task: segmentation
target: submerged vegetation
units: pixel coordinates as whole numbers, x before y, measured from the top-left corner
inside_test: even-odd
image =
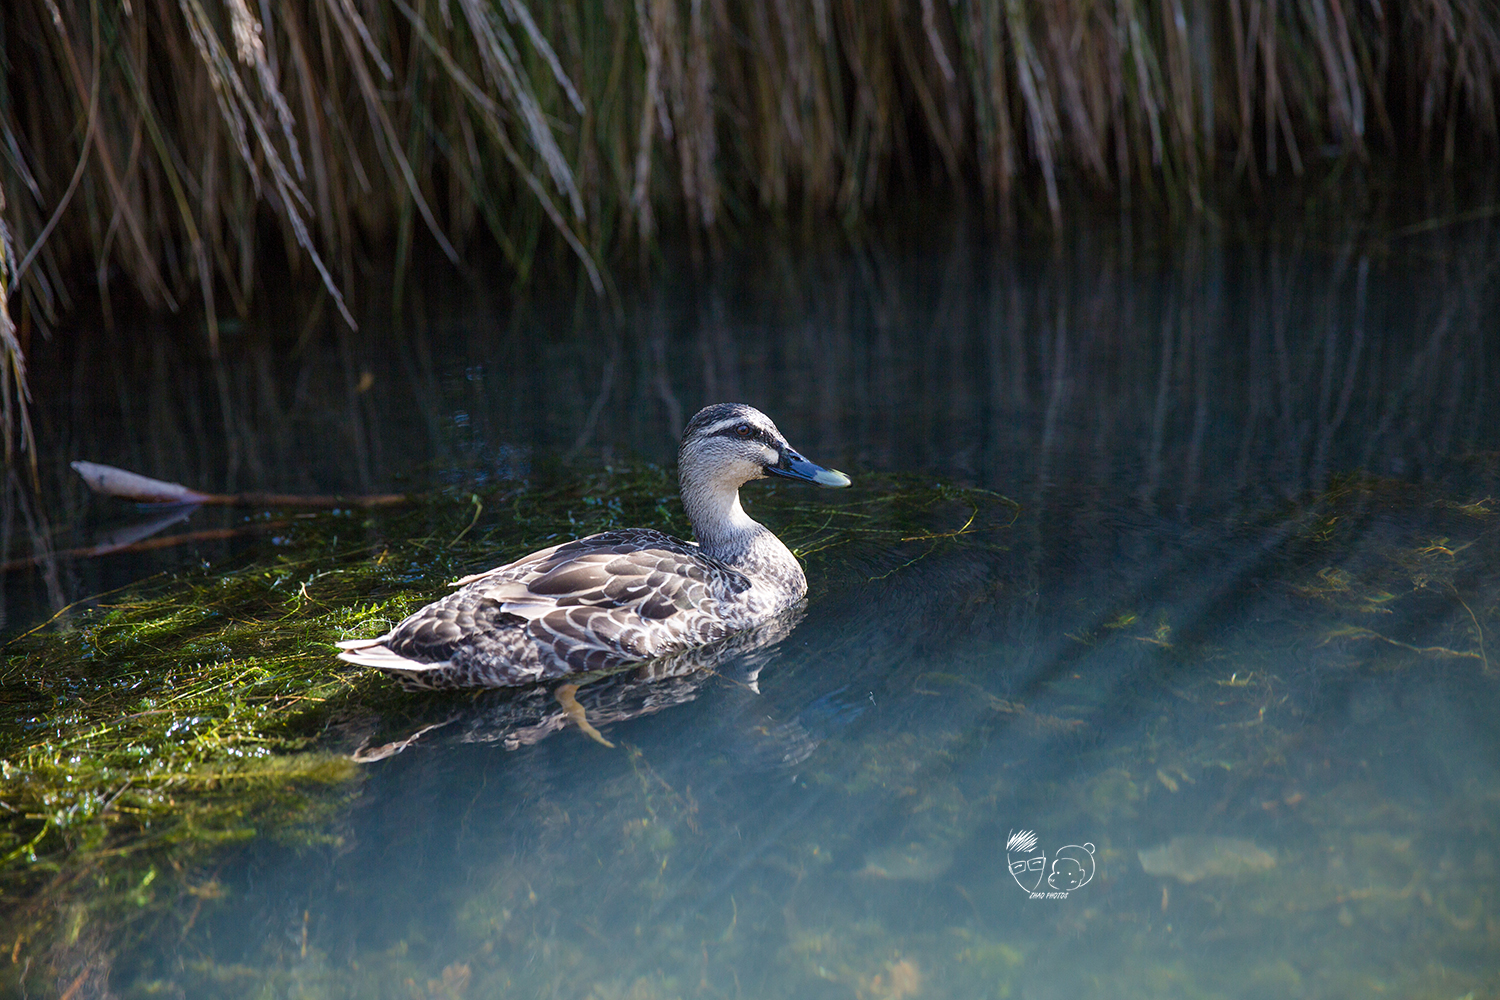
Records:
[[[414,729],[469,706],[469,698],[416,698],[332,659],[331,640],[384,627],[465,571],[566,534],[635,523],[684,530],[664,469],[612,469],[562,485],[439,496],[406,511],[322,513],[293,522],[243,565],[192,571],[112,594],[10,644],[1,680],[4,937],[13,954],[0,982],[59,997],[79,983],[125,995],[485,996],[502,992],[636,998],[743,990],[744,995],[970,996],[1010,990],[1048,956],[1009,923],[1018,895],[995,843],[1017,810],[1096,844],[1100,879],[1085,905],[1047,913],[1148,996],[1151,977],[1170,974],[1186,996],[1225,994],[1243,968],[1159,967],[1162,926],[1203,924],[1236,939],[1290,922],[1315,951],[1351,925],[1392,925],[1446,952],[1485,948],[1496,883],[1461,852],[1483,859],[1500,817],[1478,786],[1476,811],[1434,817],[1393,806],[1359,763],[1388,719],[1326,710],[1325,689],[1358,681],[1371,698],[1431,687],[1443,673],[1492,684],[1497,586],[1493,500],[1443,496],[1383,479],[1348,479],[1243,528],[1273,541],[1256,573],[1256,613],[1219,628],[1191,570],[1134,592],[1089,588],[1083,627],[1020,644],[1012,618],[1038,588],[1056,594],[1030,512],[988,492],[895,481],[863,481],[843,505],[827,505],[775,487],[749,501],[805,557],[823,620],[812,659],[790,650],[775,670],[807,706],[792,718],[783,687],[755,698],[759,730],[815,726],[814,749],[764,779],[767,830],[722,834],[739,800],[704,784],[716,771],[674,737],[654,744],[647,727],[616,727],[611,751],[571,734],[588,767],[569,756],[498,760],[476,796],[469,771],[422,767],[394,787],[423,789],[414,801],[375,791],[348,753],[380,731]],[[235,947],[235,908],[257,907],[254,880],[235,874],[251,843],[315,868],[338,865],[349,888],[267,888],[276,911],[255,919],[263,938]],[[1255,842],[1198,836],[1192,858],[1148,817],[1182,815],[1184,800],[1241,828],[1283,831],[1274,855]],[[395,856],[421,874],[375,895],[395,911],[368,925],[339,926],[317,907],[359,898],[362,865],[385,871]],[[475,825],[458,858],[427,861],[426,809]],[[1305,954],[1293,943],[1254,966],[1257,978],[1296,983]],[[1412,840],[1436,836],[1458,853],[1461,879],[1425,862]],[[366,797],[388,815],[375,844],[350,834]],[[1312,994],[1346,995],[1354,967],[1334,962]],[[739,850],[757,865],[755,885],[721,891]],[[1390,982],[1414,992],[1431,985],[1432,969],[1392,969]],[[1483,987],[1458,960],[1441,982]],[[941,647],[918,626],[942,607]],[[1055,650],[1038,673],[1023,668],[1037,646]],[[878,704],[905,722],[862,726]],[[1333,760],[1303,761],[1307,744],[1332,747]],[[649,935],[615,935],[649,913]],[[1040,608],[1036,623],[1078,621]],[[763,779],[731,768],[735,784]]]
[[[6,831],[5,864],[36,865],[74,846],[72,832],[99,821],[146,821],[160,835],[184,784],[204,784],[286,774],[285,765],[270,762],[308,749],[332,722],[333,707],[355,698],[378,705],[392,686],[367,672],[350,671],[333,659],[332,641],[386,628],[494,552],[535,547],[561,522],[596,531],[616,522],[622,507],[595,504],[575,486],[557,492],[519,490],[485,498],[434,499],[411,510],[377,517],[344,510],[283,523],[268,547],[275,557],[240,569],[149,580],[121,594],[105,595],[90,610],[71,608],[11,643],[0,691],[11,722],[3,737],[8,803],[36,819]],[[644,475],[603,477],[614,489],[629,480],[639,501],[668,495],[665,476],[654,470]],[[504,511],[505,529],[465,530],[486,506]],[[316,755],[305,760],[313,772],[336,774]]]

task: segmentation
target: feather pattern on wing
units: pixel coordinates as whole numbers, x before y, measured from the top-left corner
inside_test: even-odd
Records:
[[[420,686],[460,687],[539,682],[576,672],[603,670],[712,642],[753,623],[738,598],[753,588],[746,575],[704,555],[693,545],[646,528],[607,532],[572,541],[464,580],[461,588],[408,617],[384,637],[345,644],[345,659],[394,672],[399,669]]]

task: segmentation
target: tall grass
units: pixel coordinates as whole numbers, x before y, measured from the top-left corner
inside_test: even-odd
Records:
[[[1002,224],[1030,215],[1058,227],[1075,196],[1112,199],[1130,208],[1189,213],[1226,184],[1257,189],[1269,175],[1306,172],[1315,158],[1423,159],[1448,170],[1496,148],[1500,9],[1487,0],[1020,0],[569,0],[17,0],[0,12],[6,67],[0,82],[0,188],[8,234],[0,314],[5,413],[14,437],[22,417],[22,350],[9,317],[50,322],[82,298],[130,295],[155,308],[201,308],[216,347],[221,314],[249,312],[268,261],[306,275],[351,326],[361,264],[375,247],[392,249],[399,273],[420,238],[456,261],[467,243],[484,235],[503,248],[520,283],[550,246],[573,255],[595,291],[604,291],[610,269],[669,230],[708,246],[764,217],[858,218],[913,187],[971,188]],[[93,293],[78,288],[78,275],[93,274]]]

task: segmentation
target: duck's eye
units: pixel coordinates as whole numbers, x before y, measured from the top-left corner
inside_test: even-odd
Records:
[[[734,428],[734,433],[741,438],[747,438],[751,436],[752,430],[748,424],[743,423]]]

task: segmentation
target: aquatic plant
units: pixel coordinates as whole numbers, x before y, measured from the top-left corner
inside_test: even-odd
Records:
[[[281,522],[256,563],[157,578],[73,608],[8,644],[0,680],[0,799],[9,811],[0,831],[0,877],[29,879],[56,866],[81,847],[109,842],[114,853],[142,851],[170,841],[231,838],[253,827],[265,803],[304,786],[337,785],[353,776],[346,755],[372,732],[373,719],[400,719],[420,704],[371,672],[345,669],[332,658],[334,640],[381,631],[444,589],[447,582],[506,553],[533,549],[555,539],[632,524],[686,534],[671,477],[660,467],[613,468],[548,488],[515,486],[480,496],[438,497],[398,512],[337,511]],[[858,539],[884,540],[895,565],[909,564],[943,544],[968,541],[981,513],[1013,509],[986,491],[913,487],[876,492],[836,507],[769,502],[787,540],[801,554],[824,553]]]

